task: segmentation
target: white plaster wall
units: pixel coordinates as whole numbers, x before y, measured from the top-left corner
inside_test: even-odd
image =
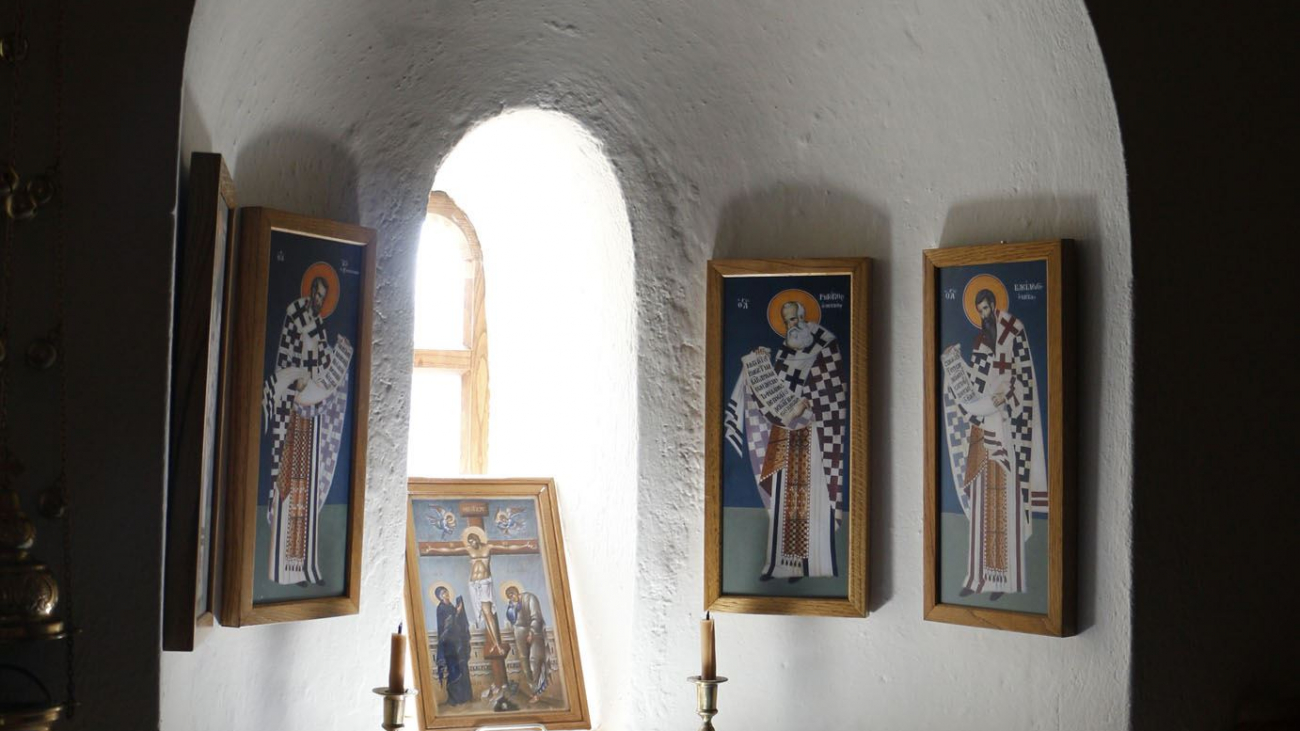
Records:
[[[170,729],[364,728],[378,712],[367,690],[383,677],[383,636],[400,616],[402,500],[414,249],[419,218],[437,163],[472,125],[507,108],[529,105],[561,110],[580,120],[602,141],[622,184],[635,242],[639,388],[638,480],[608,487],[636,494],[636,577],[631,618],[596,630],[631,659],[614,669],[587,665],[605,688],[598,713],[607,729],[669,729],[691,724],[692,693],[684,679],[697,665],[696,617],[701,605],[703,265],[710,256],[868,255],[877,259],[873,305],[872,614],[867,620],[728,616],[719,618],[720,671],[734,678],[723,690],[721,723],[733,728],[1104,729],[1127,727],[1130,635],[1130,276],[1123,160],[1114,108],[1093,32],[1080,0],[741,2],[447,2],[312,0],[210,0],[196,8],[186,66],[185,150],[214,149],[231,157],[242,200],[355,219],[379,229],[384,244],[376,309],[375,378],[362,615],[286,626],[218,631],[194,655],[163,657],[163,726]],[[1080,240],[1080,635],[1057,640],[921,622],[920,250],[934,245],[1071,236]],[[592,529],[590,542],[569,545],[579,583],[598,580],[605,542],[630,538]],[[605,617],[599,603],[629,600],[612,592],[577,610]]]

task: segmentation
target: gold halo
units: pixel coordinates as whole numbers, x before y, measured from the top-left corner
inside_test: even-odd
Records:
[[[805,309],[805,320],[810,323],[816,323],[820,321],[821,312],[819,302],[809,293],[800,289],[787,289],[774,296],[769,303],[767,313],[769,322],[773,330],[784,339],[786,335],[786,326],[781,315],[781,309],[786,303],[795,302],[803,305]]]
[[[338,274],[330,264],[319,261],[309,266],[304,275],[300,287],[301,297],[310,297],[310,288],[313,281],[318,277],[326,280],[327,288],[327,295],[320,312],[320,318],[327,318],[336,308],[339,298],[340,284]]]
[[[468,536],[472,534],[478,536],[481,543],[487,543],[488,539],[485,531],[480,527],[471,525],[464,529],[462,533],[462,542],[468,544]]]
[[[979,274],[969,280],[964,289],[963,298],[965,313],[972,325],[978,328],[983,324],[975,303],[975,297],[982,290],[988,289],[994,293],[996,308],[1000,311],[1006,311],[1009,303],[1007,291],[1003,283],[996,276],[989,274]]]
[[[518,590],[521,596],[524,592],[524,590],[521,583],[515,580],[509,580],[502,583],[499,590],[502,601],[508,605],[509,601],[507,594],[507,590],[512,587]]]
[[[427,589],[427,594],[432,603],[436,606],[439,602],[435,592],[439,588],[446,588],[449,595],[449,601],[454,602],[455,594],[453,587],[449,583],[438,581],[430,584]]]

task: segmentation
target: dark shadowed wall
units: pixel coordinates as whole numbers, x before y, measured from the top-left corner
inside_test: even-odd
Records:
[[[1295,520],[1300,511],[1300,484],[1292,464],[1300,444],[1296,421],[1296,178],[1299,138],[1293,106],[1300,63],[1300,6],[1283,0],[1242,3],[1122,2],[1091,0],[1090,7],[1116,97],[1128,171],[1135,299],[1135,431],[1132,722],[1135,729],[1224,729],[1237,720],[1299,717],[1300,675],[1296,673],[1300,637],[1288,615],[1297,594],[1293,567],[1299,543]]]
[[[67,345],[69,416],[68,452],[75,527],[73,540],[79,712],[70,729],[114,730],[157,728],[159,711],[159,628],[165,455],[178,140],[183,61],[192,3],[184,0],[142,0],[128,4],[66,2],[64,199],[66,208],[68,264]],[[56,376],[14,363],[11,397],[15,449],[27,468],[19,487],[25,509],[34,516],[38,492],[56,476]],[[19,167],[25,174],[46,167],[54,157],[53,4],[23,1],[31,52],[22,72]],[[15,257],[11,354],[55,325],[54,216],[44,213],[21,227]],[[0,646],[0,662],[17,662],[36,669],[58,697],[64,690],[61,644],[41,643],[20,647]],[[59,526],[39,518],[36,554],[57,567],[61,564]],[[8,65],[3,70],[0,140],[8,140],[11,91]],[[27,697],[28,690],[8,676],[0,681],[0,701]],[[16,1],[0,4],[0,32],[11,32]]]

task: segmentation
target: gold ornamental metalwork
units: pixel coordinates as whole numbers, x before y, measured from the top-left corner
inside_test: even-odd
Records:
[[[15,221],[29,220],[35,216],[38,205],[36,197],[24,190],[12,192],[4,197],[4,211],[7,216]]]
[[[66,708],[65,704],[59,703],[51,704],[24,704],[0,707],[0,729],[7,731],[48,731],[63,715]]]
[[[34,688],[39,690],[44,699],[39,701],[21,701],[0,703],[0,731],[46,731],[62,718],[68,708],[67,704],[53,701],[49,690],[41,680],[31,672],[12,665],[0,665],[0,670],[26,678]],[[5,688],[10,688],[7,682]]]
[[[4,196],[19,189],[21,182],[21,177],[15,166],[11,163],[3,161],[0,165],[0,196]]]
[[[16,492],[7,486],[0,489],[0,642],[58,638],[64,635],[64,623],[55,614],[59,598],[58,583],[46,565],[30,556],[28,552],[35,540],[36,533],[34,524],[23,512]]]
[[[38,370],[48,370],[56,364],[59,355],[58,347],[52,338],[38,338],[30,343],[26,352],[26,361],[29,366]]]
[[[16,63],[25,59],[27,56],[29,48],[29,43],[25,37],[17,33],[10,33],[0,37],[0,61],[11,63]]]
[[[44,206],[52,201],[57,191],[57,185],[53,177],[43,174],[34,176],[26,182],[25,187],[27,193],[32,196],[38,206]]]

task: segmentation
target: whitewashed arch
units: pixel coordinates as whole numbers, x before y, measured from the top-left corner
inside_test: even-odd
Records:
[[[598,140],[573,118],[551,110],[521,109],[506,112],[474,127],[457,143],[438,169],[433,189],[447,193],[473,222],[482,248],[490,340],[489,472],[496,475],[556,477],[560,499],[581,649],[584,655],[590,704],[597,722],[615,681],[627,679],[630,657],[614,631],[632,614],[635,584],[637,391],[632,237],[620,183]]]

